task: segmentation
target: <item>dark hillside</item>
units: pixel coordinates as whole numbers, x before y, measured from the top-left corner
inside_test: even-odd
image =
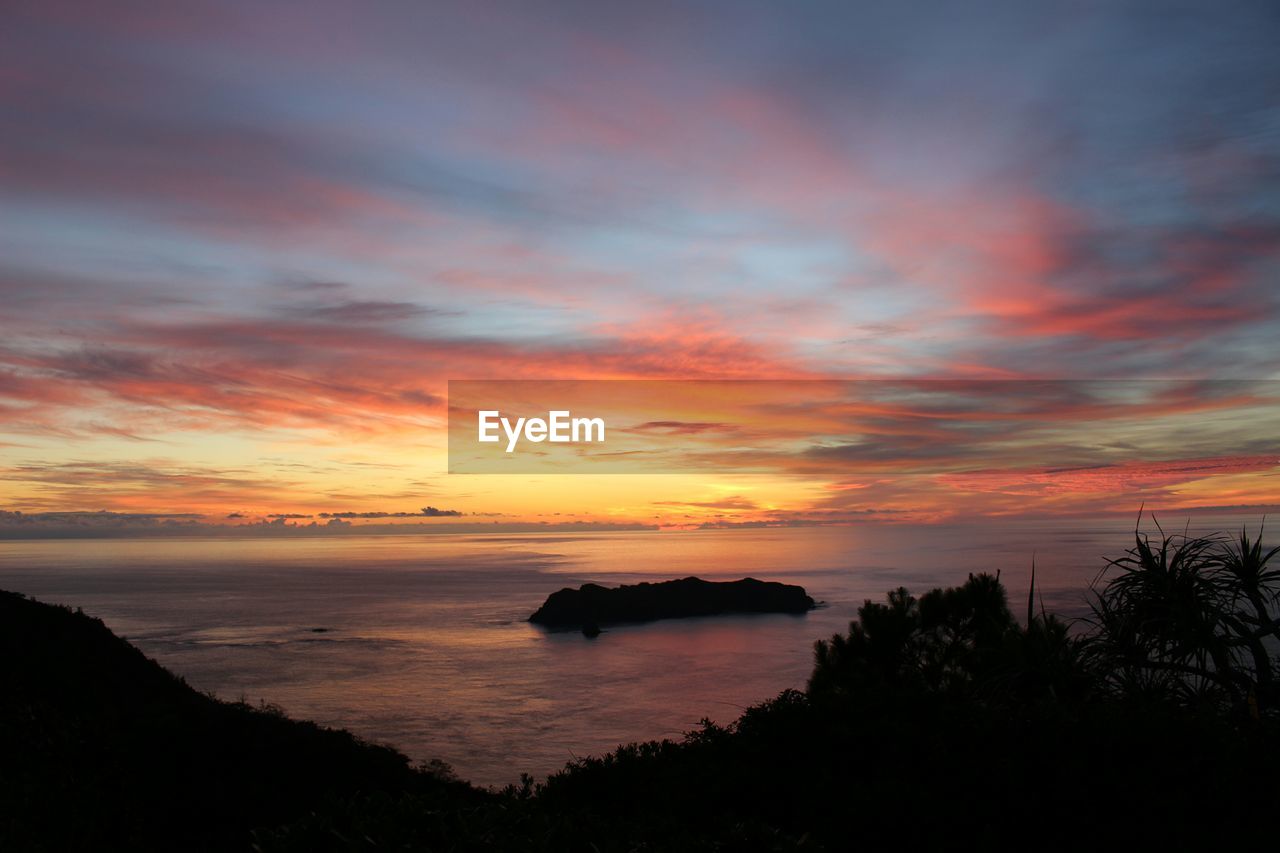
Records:
[[[299,817],[330,799],[364,792],[436,789],[444,786],[468,796],[466,786],[446,784],[410,768],[405,757],[391,748],[365,743],[348,733],[288,719],[275,711],[219,701],[197,692],[112,633],[98,619],[0,591],[0,843],[5,850],[84,849],[183,850],[247,849],[252,828],[275,825]]]

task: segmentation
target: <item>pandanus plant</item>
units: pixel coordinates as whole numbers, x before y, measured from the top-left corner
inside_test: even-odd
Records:
[[[1236,540],[1226,542],[1215,572],[1230,595],[1230,626],[1239,639],[1248,649],[1256,679],[1256,700],[1273,708],[1278,703],[1275,669],[1266,643],[1271,642],[1273,648],[1280,647],[1280,619],[1274,609],[1280,601],[1280,567],[1271,567],[1270,562],[1280,550],[1280,545],[1264,552],[1261,540],[1266,523],[1256,539],[1251,539],[1246,528],[1242,528]]]
[[[1267,639],[1280,640],[1274,608],[1280,594],[1280,571],[1268,566],[1278,549],[1267,552],[1243,530],[1237,542],[1217,535],[1203,537],[1165,533],[1153,516],[1159,536],[1154,540],[1140,529],[1141,514],[1133,546],[1122,557],[1111,560],[1094,584],[1093,617],[1094,633],[1088,644],[1113,690],[1126,696],[1163,694],[1203,703],[1229,702],[1232,706],[1255,714],[1277,704],[1273,674],[1276,668]]]

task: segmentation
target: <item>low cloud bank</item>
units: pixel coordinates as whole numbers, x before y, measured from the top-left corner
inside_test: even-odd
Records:
[[[382,535],[387,534],[580,532],[658,529],[654,525],[587,522],[517,522],[487,521],[354,524],[346,518],[460,518],[464,512],[427,506],[415,513],[320,513],[326,521],[298,522],[311,516],[289,513],[258,515],[231,512],[225,519],[256,519],[237,524],[217,523],[197,513],[126,513],[110,511],[50,512],[27,513],[20,511],[0,510],[0,539],[156,538],[190,536],[229,538],[268,536]]]

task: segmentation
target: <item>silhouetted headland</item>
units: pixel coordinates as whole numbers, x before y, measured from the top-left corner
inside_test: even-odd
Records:
[[[581,629],[590,636],[598,633],[600,625],[731,614],[774,613],[802,614],[814,608],[816,603],[801,586],[748,578],[727,582],[712,582],[693,577],[681,579],[608,588],[588,582],[577,589],[565,588],[550,595],[546,601],[528,620],[533,623],[556,629]]]
[[[368,743],[345,731],[289,719],[278,708],[221,701],[196,690],[111,632],[99,619],[0,590],[0,850],[27,851],[82,850],[249,850],[254,828],[278,826],[355,797],[415,795],[446,799],[453,809],[476,804],[486,793],[411,765],[407,757],[391,747]]]

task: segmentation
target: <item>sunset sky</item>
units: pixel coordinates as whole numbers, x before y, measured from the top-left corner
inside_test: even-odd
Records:
[[[0,528],[122,527],[141,532],[167,524],[421,524],[448,530],[472,524],[798,524],[1040,513],[1064,515],[1214,507],[1260,514],[1280,506],[1275,380],[1280,377],[1280,26],[1274,3],[520,2],[89,3],[6,3],[0,64]],[[981,450],[918,428],[924,414],[903,403],[881,422],[875,464],[848,451],[837,406],[786,419],[787,447],[732,435],[719,446],[771,450],[750,472],[694,466],[675,475],[449,475],[445,427],[448,379],[1166,379],[1147,408],[1119,419],[1068,399],[1037,413],[1036,454],[1022,429],[985,437]]]

